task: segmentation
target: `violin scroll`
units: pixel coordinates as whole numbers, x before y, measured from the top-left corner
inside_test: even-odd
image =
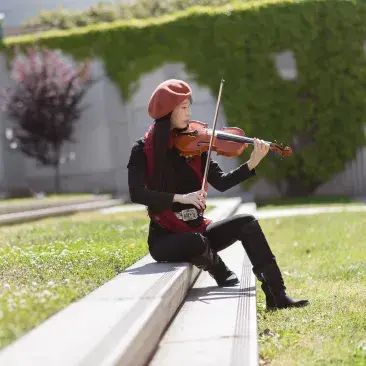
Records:
[[[292,150],[290,146],[277,143],[277,141],[270,143],[270,150],[281,157],[281,158],[291,156],[292,154]]]

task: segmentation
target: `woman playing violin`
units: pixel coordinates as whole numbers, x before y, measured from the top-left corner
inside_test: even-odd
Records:
[[[159,85],[152,94],[148,106],[148,112],[153,121],[144,137],[137,140],[132,148],[128,168],[129,174],[128,178],[131,201],[147,206],[150,222],[148,238],[149,251],[154,260],[161,262],[188,262],[209,273],[219,286],[233,286],[240,282],[237,277],[226,265],[218,253],[237,241],[241,242],[253,266],[253,272],[261,283],[261,287],[266,296],[267,308],[281,308],[308,305],[308,300],[295,300],[288,296],[281,272],[260,225],[254,216],[245,214],[237,215],[213,223],[202,214],[206,207],[207,190],[202,190],[203,174],[208,156],[207,151],[192,158],[183,157],[174,145],[173,133],[186,130],[189,124],[191,112],[192,92],[190,86],[182,80],[169,79]],[[210,158],[206,181],[219,191],[223,192],[256,175],[255,168],[269,151],[269,147],[262,140],[254,139],[254,148],[248,161],[228,173],[224,173],[218,164]]]

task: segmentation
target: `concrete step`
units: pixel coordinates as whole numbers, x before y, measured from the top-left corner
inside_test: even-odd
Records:
[[[251,270],[252,266],[240,242],[236,242],[230,247],[219,253],[225,262],[238,276],[240,284],[234,287],[219,288],[211,277],[205,272],[201,272],[196,282],[189,291],[182,306],[167,330],[149,364],[151,366],[227,366],[258,365],[257,323],[255,278]]]
[[[0,215],[0,225],[16,224],[17,223],[27,222],[44,218],[51,217],[66,215],[71,214],[78,212],[96,210],[117,205],[123,204],[125,200],[121,199],[106,199],[108,200],[103,200],[91,202],[53,207],[46,208],[6,214]]]
[[[43,209],[52,207],[56,207],[86,203],[104,201],[111,199],[111,195],[94,195],[96,196],[86,197],[63,198],[55,199],[41,198],[26,202],[10,203],[8,204],[6,200],[1,202],[3,203],[0,206],[0,214],[6,214],[34,210]]]
[[[124,365],[122,366],[141,366],[145,364],[156,347],[164,330],[181,304],[192,284],[200,272],[196,267],[186,263],[157,263],[148,255],[116,277],[85,297],[62,310],[0,352],[0,365],[15,366],[21,365],[34,366],[95,366]],[[206,215],[214,220],[221,220],[232,214],[241,203],[241,199],[229,199],[224,201],[217,207]]]
[[[244,203],[239,206],[236,212],[236,214],[250,214],[256,216],[257,212],[257,207],[256,203],[252,202],[248,202],[250,203]]]

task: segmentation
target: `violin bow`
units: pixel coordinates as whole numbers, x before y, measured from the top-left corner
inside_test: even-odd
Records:
[[[221,79],[220,87],[218,97],[215,113],[214,117],[214,121],[212,131],[207,157],[202,185],[201,190],[204,190],[205,188],[206,183],[207,179],[208,171],[212,149],[213,141],[215,135],[215,131],[216,127],[218,114],[220,103],[223,85],[225,81]]]

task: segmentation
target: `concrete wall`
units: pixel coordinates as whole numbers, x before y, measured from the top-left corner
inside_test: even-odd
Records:
[[[139,81],[139,88],[128,103],[122,100],[117,87],[106,76],[89,91],[84,102],[89,106],[76,126],[75,138],[79,143],[65,145],[64,152],[76,152],[76,159],[63,165],[61,169],[63,190],[67,192],[80,191],[88,192],[90,191],[115,192],[123,195],[128,193],[127,170],[126,166],[130,155],[130,149],[136,139],[144,134],[152,120],[148,115],[146,106],[153,90],[162,81],[169,78],[180,78],[189,82],[193,90],[194,103],[192,107],[192,118],[212,124],[218,95],[211,95],[210,89],[198,87],[185,72],[183,64],[166,64],[150,73],[143,75]],[[5,127],[10,123],[0,114],[1,129],[0,150],[0,191],[27,189],[31,191],[53,191],[53,171],[49,168],[38,168],[34,160],[8,150],[5,145],[3,136]],[[366,195],[366,148],[358,153],[356,159],[341,173],[318,189],[317,194],[341,194]],[[276,187],[257,177],[257,183],[247,192],[243,192],[238,186],[224,193],[228,195],[246,194],[249,198],[254,195],[258,197],[273,197],[278,195]],[[213,153],[213,158],[217,160],[224,171],[228,171],[238,166],[238,159],[218,157]],[[9,80],[4,58],[0,54],[0,87],[7,85]],[[93,72],[95,76],[104,75],[105,71],[101,60],[95,60],[93,64]],[[221,128],[226,124],[223,107],[221,104],[217,127]],[[210,188],[210,195],[219,194],[215,189]],[[244,152],[249,157],[249,152]],[[260,166],[258,172],[260,176]]]
[[[358,149],[355,159],[347,164],[346,165],[344,171],[335,175],[331,180],[325,183],[317,189],[316,194],[322,195],[325,194],[329,194],[340,195],[345,194],[353,196],[366,196],[366,148]]]
[[[120,176],[118,180],[117,175],[121,161],[120,156],[126,156],[128,141],[128,136],[125,132],[127,128],[127,120],[125,116],[125,109],[120,99],[118,90],[105,76],[101,81],[93,86],[86,96],[84,102],[88,107],[76,125],[75,136],[77,143],[66,143],[64,149],[64,153],[75,152],[77,158],[61,166],[62,182],[63,191],[108,191],[125,190],[126,184]],[[37,191],[42,190],[51,191],[53,187],[53,171],[47,167],[37,168],[35,160],[26,159],[25,170],[27,185],[33,190]],[[102,63],[97,60],[93,63],[93,74],[97,76],[104,75],[104,69]]]
[[[159,83],[168,78],[182,78],[190,82],[193,90],[195,102],[193,108],[194,118],[212,123],[216,104],[216,97],[211,96],[208,89],[201,89],[183,72],[183,65],[165,65],[150,74],[142,76],[139,82],[140,87],[134,95],[129,103],[125,103],[121,98],[117,87],[106,77],[91,88],[83,102],[89,106],[76,126],[75,137],[77,144],[65,144],[63,153],[75,152],[76,159],[61,166],[62,184],[62,189],[67,192],[80,191],[107,191],[122,194],[128,193],[127,168],[131,148],[135,140],[143,135],[152,121],[147,112],[146,106],[152,92]],[[7,150],[4,137],[1,138],[0,153],[0,179],[2,191],[25,189],[31,191],[53,191],[53,170],[47,167],[40,167],[35,160],[26,157],[16,152]],[[10,82],[4,59],[0,54],[0,85],[5,86]],[[237,160],[218,157],[218,161],[226,171],[237,167]],[[104,75],[103,63],[96,59],[93,64],[93,72],[95,76]],[[10,126],[4,115],[0,115],[3,132],[6,125]],[[240,187],[235,187],[225,193],[229,195],[236,194],[240,191]],[[224,117],[221,109],[218,122],[218,128],[223,126]]]
[[[0,108],[0,193],[7,191],[10,187],[15,192],[22,191],[26,188],[25,171],[25,160],[22,156],[11,151],[5,140],[5,129],[10,126],[3,113]],[[10,81],[9,74],[6,70],[6,62],[4,57],[0,53],[0,87],[1,89],[7,85]]]

